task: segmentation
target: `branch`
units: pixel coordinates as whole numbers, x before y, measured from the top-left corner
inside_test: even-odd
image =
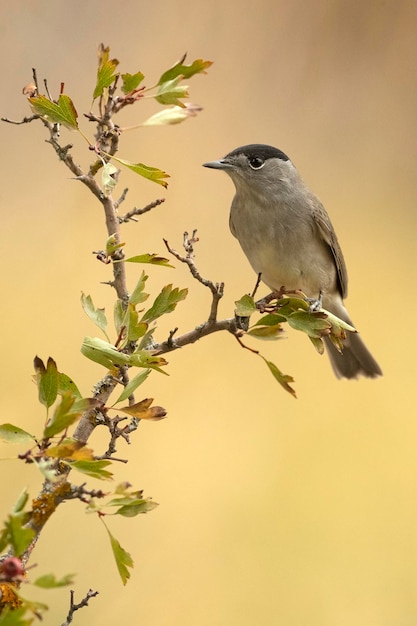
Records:
[[[61,626],[69,626],[73,619],[73,614],[78,610],[88,605],[89,600],[94,597],[98,595],[99,592],[90,589],[80,603],[76,604],[74,602],[74,596],[75,592],[72,590],[70,590],[70,607],[65,622],[63,622]]]
[[[160,198],[162,199],[157,199],[149,204],[142,208],[135,208],[127,213],[123,216],[118,217],[120,223],[131,221],[129,220],[135,221],[134,216],[143,214],[147,212],[165,202],[165,198]],[[118,205],[120,204],[121,200],[119,200]],[[122,197],[124,201],[124,196],[122,196]]]

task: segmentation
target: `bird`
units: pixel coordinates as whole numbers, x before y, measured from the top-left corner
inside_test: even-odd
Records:
[[[323,308],[353,326],[352,322],[344,304],[347,293],[348,279],[346,266],[342,251],[329,216],[321,202],[305,183],[290,158],[278,148],[263,144],[250,144],[236,148],[221,159],[205,163],[205,167],[224,171],[229,175],[235,185],[235,195],[231,204],[229,224],[231,232],[237,239],[251,266],[264,283],[273,291],[280,291],[283,286],[288,290],[300,290],[312,299],[319,299]],[[338,378],[354,379],[362,376],[373,378],[383,375],[381,369],[358,333],[348,333],[341,354],[329,339],[325,339],[331,365]]]

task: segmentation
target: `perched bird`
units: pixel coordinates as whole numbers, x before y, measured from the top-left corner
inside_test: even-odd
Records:
[[[252,267],[266,285],[276,292],[283,286],[288,290],[300,289],[309,297],[318,298],[321,293],[323,307],[346,322],[352,324],[343,302],[347,294],[348,277],[344,258],[331,221],[321,202],[306,185],[288,156],[278,149],[268,145],[252,144],[237,148],[220,160],[204,163],[205,167],[223,170],[231,177],[236,189],[230,212],[230,230],[238,240]],[[356,378],[360,375],[375,377],[382,374],[381,369],[357,333],[348,333],[341,355],[329,340],[326,341],[332,366],[337,377]]]

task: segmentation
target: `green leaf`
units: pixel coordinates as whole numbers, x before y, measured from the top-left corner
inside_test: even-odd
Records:
[[[36,96],[29,99],[33,112],[53,123],[59,123],[70,129],[78,129],[77,119],[78,115],[71,98],[67,95],[61,94],[57,103],[53,102],[43,95]]]
[[[182,108],[185,108],[185,104],[178,98],[186,98],[189,96],[188,87],[180,84],[184,76],[178,76],[178,77],[160,84],[158,91],[155,98],[160,104],[167,105],[176,105]]]
[[[111,465],[111,461],[105,460],[77,460],[79,461],[70,462],[70,466],[80,472],[93,478],[104,480],[112,480],[113,474],[103,468]]]
[[[119,242],[117,236],[114,234],[109,236],[106,242],[106,255],[109,257],[113,255],[115,251],[123,247],[124,247],[125,243],[121,242]]]
[[[143,314],[142,320],[153,321],[159,317],[173,311],[178,303],[186,298],[188,291],[188,289],[173,288],[172,284],[164,286],[161,292],[156,298],[151,308]]]
[[[291,387],[289,383],[295,382],[291,376],[283,374],[277,367],[274,363],[268,360],[261,355],[259,355],[264,361],[275,378],[284,389],[288,392],[296,399],[296,394],[295,390]]]
[[[114,501],[107,504],[114,506],[120,506],[120,507],[115,514],[120,515],[124,517],[134,517],[140,514],[145,514],[155,509],[159,505],[148,498],[142,498],[133,500],[121,506]]]
[[[174,266],[169,263],[169,260],[156,254],[143,254],[124,259],[125,262],[138,263],[146,263],[173,268]]]
[[[111,344],[99,338],[85,337],[81,349],[82,354],[91,360],[104,366],[108,369],[112,369],[116,366],[128,365],[129,361],[129,355],[120,352]]]
[[[139,304],[143,302],[148,299],[149,296],[150,295],[144,292],[145,284],[148,278],[148,277],[143,271],[132,293],[129,298],[129,302],[135,305]]]
[[[115,70],[119,63],[118,59],[109,59],[109,48],[101,48],[101,53],[99,61],[99,65],[97,73],[97,80],[93,95],[93,100],[103,95],[103,91],[113,83],[116,77]]]
[[[83,398],[79,399],[70,392],[65,392],[62,397],[60,402],[55,409],[53,416],[48,421],[43,433],[43,437],[47,439],[56,435],[67,429],[72,424],[87,410],[99,404],[99,401],[93,398]]]
[[[124,550],[118,541],[111,533],[104,521],[102,517],[101,519],[109,536],[113,553],[116,563],[119,574],[124,585],[126,584],[130,577],[130,573],[128,568],[133,568],[133,560],[131,556],[128,552]]]
[[[147,369],[140,372],[133,378],[129,382],[124,389],[122,393],[116,401],[115,404],[116,404],[129,398],[129,396],[133,394],[138,387],[146,380],[150,373],[152,369]]]
[[[235,302],[236,307],[235,314],[240,317],[249,317],[258,310],[257,309],[253,297],[246,294],[239,300]]]
[[[9,533],[7,528],[3,528],[0,532],[0,552],[3,553],[9,543]]]
[[[58,373],[58,395],[62,395],[66,392],[70,392],[77,398],[81,398],[82,396],[75,383],[70,377],[63,373]]]
[[[167,173],[163,171],[158,168],[148,166],[142,163],[133,163],[129,161],[113,156],[112,158],[123,165],[129,168],[129,169],[145,178],[163,186],[166,188],[168,186],[166,181],[162,179],[171,177]]]
[[[39,401],[48,408],[55,402],[57,396],[59,376],[55,361],[49,356],[46,369],[42,360],[37,355],[34,359],[34,366],[36,374],[36,380],[38,387]]]
[[[160,85],[174,79],[179,76],[181,76],[187,79],[198,73],[206,73],[206,70],[211,66],[213,62],[209,61],[204,61],[200,59],[195,60],[191,65],[185,65],[184,62],[186,58],[186,54],[184,54],[182,58],[177,62],[168,70],[162,74],[157,84]]]
[[[126,310],[124,311],[124,315],[121,326],[124,327],[124,333],[123,337],[124,341],[123,346],[128,342],[135,341],[144,336],[148,328],[148,324],[142,321],[139,321],[138,313],[132,303],[129,303]],[[120,343],[119,348],[123,347]]]
[[[266,314],[255,323],[254,326],[275,326],[286,321],[286,317],[285,317],[281,315],[277,314],[270,313],[272,314]]]
[[[321,337],[330,333],[331,325],[329,321],[319,311],[318,313],[302,311],[297,311],[288,316],[287,320],[289,325],[293,328],[304,332],[313,337]]]
[[[106,331],[107,325],[107,319],[105,313],[105,309],[95,308],[92,299],[90,295],[86,296],[83,292],[81,298],[81,303],[84,311],[94,324],[100,328],[109,341]]]
[[[35,531],[31,528],[24,527],[27,522],[27,514],[20,513],[16,515],[9,515],[5,525],[7,529],[9,538],[9,542],[13,550],[15,556],[21,556],[28,547],[35,536]]]
[[[4,424],[0,425],[0,440],[10,443],[23,444],[32,444],[35,438],[31,435],[22,429],[16,426],[9,423]]]
[[[144,78],[144,74],[140,71],[134,74],[126,73],[121,75],[123,81],[122,88],[123,93],[127,95],[132,92],[135,91]]]
[[[54,574],[46,574],[34,580],[33,584],[39,587],[47,589],[60,587],[67,586],[73,584],[74,580],[74,574],[69,574],[60,579],[57,579]]]

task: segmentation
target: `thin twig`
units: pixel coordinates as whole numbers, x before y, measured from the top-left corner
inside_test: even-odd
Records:
[[[130,221],[135,221],[134,216],[143,214],[151,210],[156,207],[165,202],[165,198],[161,198],[153,201],[144,207],[140,208],[135,208],[127,213],[123,216],[119,216],[119,223],[122,223]],[[117,204],[117,206],[125,199],[123,195]]]
[[[89,600],[94,597],[98,595],[99,592],[89,589],[85,597],[81,601],[80,603],[76,604],[74,602],[74,596],[75,592],[72,590],[70,590],[70,607],[65,622],[63,622],[61,626],[69,626],[73,619],[73,614],[78,610],[88,605]]]

